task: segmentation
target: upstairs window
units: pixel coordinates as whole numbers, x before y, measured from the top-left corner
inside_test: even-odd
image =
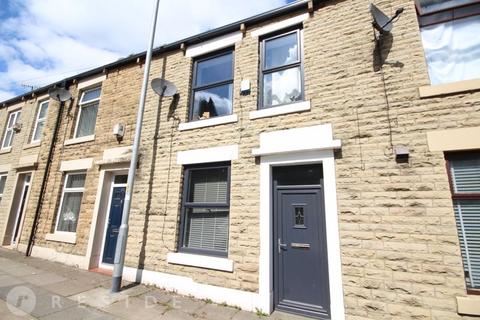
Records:
[[[436,85],[480,78],[480,37],[476,36],[480,30],[480,0],[448,0],[444,1],[430,0],[416,0],[416,4],[421,33],[431,84]]]
[[[3,197],[6,181],[7,178],[7,174],[5,173],[0,173],[0,204],[1,202]]]
[[[303,78],[302,55],[301,44],[302,30],[295,30],[283,34],[263,39],[261,42],[261,50],[262,54],[261,63],[261,94],[262,100],[259,108],[267,108],[296,102],[304,99],[303,88]]]
[[[227,256],[228,249],[229,211],[229,190],[230,168],[230,164],[219,164],[217,165],[206,165],[191,167],[185,169],[184,191],[184,197],[182,203],[182,235],[179,247],[179,251],[221,256]]]
[[[77,120],[76,128],[74,137],[77,138],[93,135],[95,133],[95,129],[96,121],[100,99],[101,91],[101,87],[87,90],[82,93],[79,105],[79,110]]]
[[[44,101],[39,104],[34,128],[33,130],[31,142],[34,143],[34,142],[38,142],[42,139],[41,138],[45,124],[48,110],[49,103],[48,101]]]
[[[452,198],[462,256],[466,282],[468,288],[473,289],[480,289],[480,152],[475,153],[462,153],[448,154],[446,156],[451,184]]]
[[[65,177],[60,209],[57,219],[56,232],[76,232],[81,204],[83,196],[86,176],[86,173],[68,173]]]
[[[14,129],[16,124],[19,123],[21,116],[21,111],[19,110],[17,111],[11,112],[8,117],[5,130],[1,149],[7,149],[11,147],[12,145],[14,135],[15,131]]]
[[[228,115],[232,114],[233,86],[233,51],[229,51],[199,59],[194,62],[194,68],[192,90],[192,100],[190,116],[191,121],[201,120],[215,117]]]

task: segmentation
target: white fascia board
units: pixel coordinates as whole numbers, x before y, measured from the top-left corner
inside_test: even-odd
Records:
[[[301,23],[309,18],[309,14],[305,12],[305,14],[298,15],[278,22],[269,24],[251,32],[251,35],[253,38],[261,36],[270,33],[284,29]]]
[[[194,57],[198,56],[232,46],[237,42],[241,41],[243,37],[243,33],[239,31],[232,33],[219,37],[197,44],[188,47],[185,54],[186,57]]]
[[[73,171],[90,169],[92,167],[93,163],[93,158],[84,158],[86,159],[81,159],[66,161],[62,161],[60,167],[60,171],[64,172],[69,171]]]
[[[210,148],[189,150],[187,151],[182,151],[177,153],[177,164],[180,165],[206,163],[226,161],[230,161],[238,159],[238,145],[230,145],[226,146],[216,147]]]
[[[252,154],[255,156],[259,156],[293,152],[333,149],[337,149],[341,147],[341,141],[333,139],[332,127],[330,123],[324,125],[320,125],[308,127],[275,131],[263,133],[260,134],[260,148],[252,149]]]
[[[233,261],[229,259],[225,258],[215,257],[202,255],[182,253],[170,252],[167,255],[167,262],[172,264],[176,264],[203,268],[224,271],[233,272]]]
[[[102,83],[106,78],[106,75],[101,75],[93,78],[88,78],[90,79],[83,80],[78,83],[78,88],[79,90],[95,86]]]

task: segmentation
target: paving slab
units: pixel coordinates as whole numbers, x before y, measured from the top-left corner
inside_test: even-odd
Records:
[[[85,305],[99,309],[103,309],[119,301],[127,299],[128,295],[122,292],[116,293],[111,293],[109,289],[98,287],[72,296],[69,298],[81,304]]]
[[[206,304],[204,301],[194,299],[189,297],[178,295],[172,295],[172,298],[166,305],[173,309],[181,310],[185,313],[190,314],[194,314],[201,308]]]
[[[198,320],[198,318],[196,318],[180,310],[176,309],[174,309],[167,311],[162,317],[161,319],[164,320]]]
[[[78,280],[65,280],[67,281],[58,282],[51,284],[43,286],[43,288],[47,290],[62,296],[67,297],[81,293],[101,286],[98,283],[86,281]]]
[[[231,319],[239,310],[234,308],[210,303],[207,303],[193,314],[194,315],[205,318],[206,319],[227,320]]]
[[[0,275],[0,288],[3,287],[8,287],[19,284],[24,283],[24,281],[16,277],[9,275]]]
[[[239,311],[230,319],[235,320],[258,320],[269,319],[269,317],[261,316],[259,316],[255,313],[244,311]]]
[[[0,300],[0,319],[5,320],[27,320],[34,319],[34,318],[21,312],[21,310],[17,309],[12,306],[8,307],[6,302],[2,300]],[[12,313],[11,309],[12,307],[15,313]]]
[[[82,306],[76,306],[39,318],[41,320],[67,320],[65,319],[72,320],[115,320],[119,317],[112,315],[108,314],[104,312],[90,308]]]
[[[21,279],[37,286],[43,286],[67,280],[67,279],[61,276],[57,275],[53,273],[44,273],[40,274],[36,274],[27,276],[19,277]]]
[[[157,289],[152,289],[152,290],[144,294],[144,297],[147,297],[155,301],[159,304],[165,304],[172,300],[172,296],[173,294],[163,290]]]
[[[132,319],[140,319],[144,320],[153,319],[157,319],[161,317],[168,309],[166,306],[160,305],[153,302],[148,299],[144,299],[136,297],[132,297],[115,303],[103,309],[106,313],[112,314],[121,318]]]
[[[22,265],[18,264],[19,265],[13,265],[5,269],[3,269],[5,273],[15,276],[20,276],[18,277],[25,276],[39,274],[47,272],[40,269],[34,268],[26,265]]]

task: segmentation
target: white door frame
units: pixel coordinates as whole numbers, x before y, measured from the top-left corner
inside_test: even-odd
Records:
[[[27,171],[18,173],[17,184],[20,182],[23,184],[21,190],[19,201],[14,220],[12,232],[12,236],[10,242],[10,246],[13,246],[14,248],[18,247],[18,239],[16,242],[15,235],[15,231],[18,226],[18,233],[17,238],[20,238],[21,236],[26,209],[28,205],[28,202],[31,190],[31,186],[33,177],[33,171]],[[25,203],[23,208],[21,210],[21,204],[24,197],[25,189],[28,185],[29,190],[25,196]],[[30,178],[28,182],[25,181],[25,178],[30,174]],[[13,196],[15,197],[15,193]]]
[[[105,239],[108,226],[108,221],[110,213],[112,197],[113,195],[113,189],[116,187],[127,187],[127,183],[115,184],[115,177],[118,176],[123,175],[127,175],[127,173],[122,172],[124,171],[120,171],[112,174],[110,185],[109,195],[108,200],[108,204],[106,208],[106,211],[104,225],[104,230],[102,234],[102,241],[99,260],[99,268],[111,270],[113,270],[113,264],[103,263],[103,256],[105,243]]]
[[[273,154],[260,157],[260,251],[259,292],[261,309],[273,312],[273,248],[272,237],[273,233],[272,214],[272,167],[305,164],[321,163],[323,167],[325,210],[325,219],[327,234],[327,241],[331,310],[331,317],[336,320],[345,318],[341,266],[341,260],[338,219],[334,154],[333,149],[321,150]]]

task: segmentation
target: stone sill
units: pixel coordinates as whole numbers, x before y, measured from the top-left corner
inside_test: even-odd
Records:
[[[231,114],[233,115],[221,116],[203,120],[199,120],[186,123],[180,123],[178,129],[179,131],[183,131],[188,130],[200,128],[214,126],[224,124],[233,123],[238,121],[238,116],[235,114]]]
[[[35,142],[33,142],[29,144],[24,145],[23,148],[24,150],[38,147],[41,145],[41,142],[39,141]]]
[[[466,315],[470,315],[479,316],[480,314],[480,296],[470,295],[471,296],[457,297],[456,296],[457,304],[457,311],[459,314]]]
[[[0,150],[0,154],[3,154],[10,153],[12,149],[12,147],[7,147],[9,148],[5,148]]]
[[[72,145],[87,142],[94,141],[95,139],[95,135],[88,135],[90,136],[86,136],[78,138],[73,138],[65,141],[64,144],[65,146],[69,145]]]
[[[171,264],[177,264],[181,265],[198,267],[203,268],[224,271],[233,272],[233,261],[229,259],[225,258],[216,257],[201,255],[194,254],[180,253],[171,252],[167,254],[167,262]]]
[[[76,243],[76,233],[72,232],[54,232],[56,233],[48,234],[46,235],[45,239],[48,241],[60,242],[74,244]]]
[[[427,98],[431,97],[451,94],[460,93],[471,91],[480,90],[480,79],[476,79],[472,80],[468,80],[451,83],[438,85],[428,86],[419,87],[420,98]]]
[[[251,120],[255,119],[275,116],[282,115],[310,110],[311,108],[310,101],[300,101],[302,102],[297,102],[286,105],[276,107],[272,107],[264,109],[256,110],[249,113],[249,117]]]

